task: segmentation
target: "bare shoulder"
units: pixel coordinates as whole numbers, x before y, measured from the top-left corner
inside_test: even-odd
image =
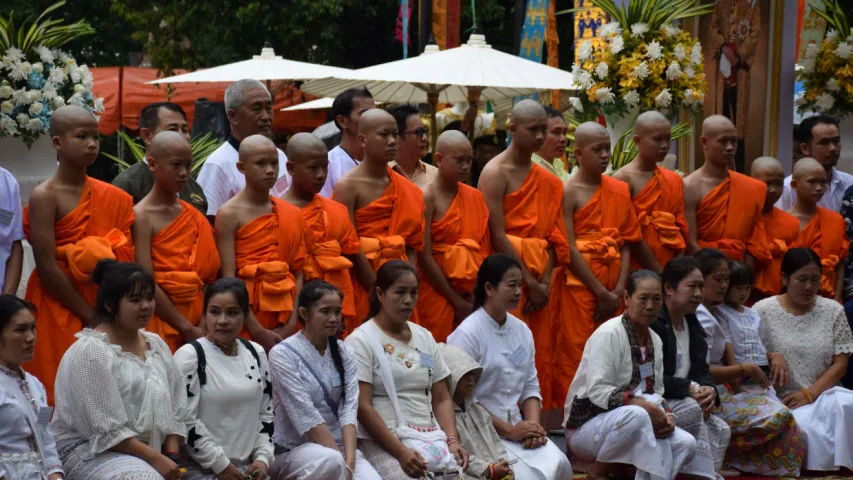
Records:
[[[503,153],[488,163],[483,169],[480,176],[478,187],[486,196],[498,194],[503,195],[505,191],[508,180],[507,175],[507,169],[501,157]]]

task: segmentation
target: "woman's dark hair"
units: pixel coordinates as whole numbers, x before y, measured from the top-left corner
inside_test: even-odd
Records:
[[[312,280],[301,289],[298,298],[298,306],[310,311],[314,304],[327,294],[332,293],[338,295],[343,301],[343,294],[338,287],[322,280]],[[328,343],[330,352],[341,382],[341,400],[339,404],[345,403],[346,395],[346,382],[343,362],[338,343],[338,339],[336,335],[328,337]],[[306,319],[299,315],[298,316],[301,323],[306,324]]]
[[[13,295],[9,294],[2,294],[0,297],[0,332],[2,332],[7,326],[13,317],[21,310],[26,309],[34,313],[36,312],[36,307],[32,304]]]
[[[474,290],[474,299],[473,306],[474,310],[478,309],[484,305],[486,294],[486,284],[490,284],[494,287],[497,287],[503,279],[507,271],[513,268],[521,269],[521,265],[519,261],[506,255],[500,254],[494,254],[487,257],[481,265],[478,271],[476,284]]]
[[[402,260],[390,260],[379,268],[376,274],[376,279],[369,296],[369,313],[366,320],[374,317],[379,313],[381,306],[376,291],[377,287],[381,291],[385,292],[405,274],[408,273],[413,275],[417,280],[417,271],[411,264]]]
[[[217,280],[205,290],[203,301],[203,312],[206,314],[209,302],[213,296],[225,293],[229,293],[233,295],[236,300],[239,307],[244,316],[248,316],[250,308],[249,296],[247,288],[245,284],[241,279],[234,277],[225,277]]]
[[[626,292],[629,297],[633,295],[636,290],[638,283],[645,280],[655,280],[660,282],[662,277],[652,270],[643,269],[632,272],[629,276],[626,286]]]
[[[678,284],[689,274],[695,270],[699,269],[704,274],[698,261],[692,257],[682,256],[670,260],[664,267],[662,274],[663,285],[673,289],[677,289]]]
[[[748,285],[752,287],[753,281],[753,272],[746,263],[739,261],[729,261],[729,289],[735,287]]]
[[[122,298],[132,296],[140,296],[154,298],[155,284],[153,277],[140,266],[133,263],[118,262],[109,258],[98,262],[91,274],[91,280],[99,286],[95,311],[95,321],[112,321],[117,313]]]
[[[789,277],[799,270],[811,264],[815,264],[820,268],[822,264],[820,258],[815,251],[809,248],[794,248],[787,251],[782,260],[781,267],[781,275],[784,277]]]
[[[726,255],[717,249],[709,248],[704,248],[697,252],[694,257],[704,277],[710,275],[722,265],[728,263],[728,259]]]

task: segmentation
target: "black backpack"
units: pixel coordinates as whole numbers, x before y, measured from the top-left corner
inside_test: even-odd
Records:
[[[197,373],[201,387],[206,384],[206,357],[202,346],[196,339],[190,343],[196,351],[198,364],[197,367]],[[258,374],[260,377],[260,359],[258,353],[249,341],[243,338],[238,337],[237,340],[243,344],[250,352],[254,358],[258,367]]]

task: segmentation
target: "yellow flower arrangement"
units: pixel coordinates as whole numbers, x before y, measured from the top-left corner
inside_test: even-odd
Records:
[[[837,30],[831,29],[819,46],[812,44],[807,46],[804,60],[799,66],[797,77],[802,80],[805,94],[797,100],[798,110],[802,113],[813,111],[839,117],[844,117],[853,113],[853,29],[848,30],[848,36],[844,36]]]

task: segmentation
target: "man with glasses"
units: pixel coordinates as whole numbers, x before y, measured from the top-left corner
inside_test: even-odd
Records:
[[[429,147],[428,129],[424,124],[416,106],[408,104],[402,104],[392,107],[388,110],[396,121],[399,134],[396,158],[388,165],[395,171],[408,179],[423,190],[430,184],[439,172],[436,167],[420,160],[427,155]]]

